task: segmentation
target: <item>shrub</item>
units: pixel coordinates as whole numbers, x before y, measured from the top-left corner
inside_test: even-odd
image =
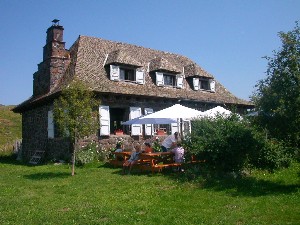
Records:
[[[262,169],[266,169],[270,171],[273,171],[280,168],[287,167],[289,166],[292,160],[292,157],[291,148],[286,146],[283,141],[279,141],[273,138],[274,139],[267,139],[263,134],[256,130],[255,138],[257,142],[256,149],[251,159],[251,163],[254,167]]]
[[[246,121],[242,121],[236,116],[234,115],[226,119],[219,116],[213,120],[209,119],[203,119],[195,121],[194,120],[192,134],[185,142],[189,150],[199,158],[205,159],[212,170],[220,172],[233,172],[242,170],[253,150],[253,146],[254,140],[251,129]]]
[[[75,161],[76,165],[84,165],[88,163],[90,163],[96,160],[97,158],[97,147],[96,143],[91,143],[86,146],[82,148],[77,152]]]
[[[194,154],[199,159],[204,159],[210,171],[226,173],[231,172],[240,172],[246,168],[253,167],[272,171],[280,168],[289,166],[292,158],[291,149],[285,146],[283,142],[276,141],[275,139],[268,139],[264,133],[251,125],[246,119],[242,120],[235,116],[232,116],[226,119],[219,116],[215,120],[203,119],[194,121],[191,135],[184,140],[184,144],[187,151],[187,158],[189,154]]]

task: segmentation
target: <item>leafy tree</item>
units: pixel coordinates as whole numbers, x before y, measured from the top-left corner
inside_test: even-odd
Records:
[[[278,51],[274,51],[274,57],[265,57],[268,61],[267,77],[257,83],[256,88],[257,88],[252,97],[257,109],[260,113],[256,120],[259,125],[268,130],[270,136],[282,140],[294,147],[299,147],[300,139],[300,28],[297,21],[295,28],[291,31],[285,33],[283,32],[279,32],[279,36],[283,45]]]
[[[75,172],[75,155],[79,148],[78,144],[79,140],[94,133],[98,127],[98,121],[96,112],[92,110],[99,104],[95,99],[93,93],[87,89],[83,83],[78,81],[75,81],[62,91],[61,95],[54,103],[54,118],[60,132],[65,137],[69,137],[73,147],[72,160],[72,177]]]

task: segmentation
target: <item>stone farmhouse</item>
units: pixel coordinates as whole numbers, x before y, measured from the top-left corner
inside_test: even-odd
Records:
[[[57,135],[53,118],[53,102],[60,94],[62,89],[75,78],[80,79],[91,88],[100,99],[102,104],[99,106],[100,122],[99,132],[92,139],[104,146],[114,146],[116,138],[123,137],[128,145],[133,142],[142,142],[153,133],[158,136],[158,130],[163,130],[165,135],[172,133],[177,129],[177,124],[161,125],[155,125],[155,129],[149,129],[149,125],[136,125],[126,126],[122,125],[122,121],[126,121],[179,103],[185,106],[203,111],[219,105],[229,109],[233,108],[241,113],[254,107],[252,103],[238,98],[232,94],[210,74],[190,59],[181,55],[129,44],[80,35],[70,49],[66,49],[63,39],[64,28],[60,25],[58,20],[52,20],[53,24],[47,30],[46,44],[43,48],[43,60],[38,65],[38,69],[33,75],[33,93],[30,98],[14,108],[13,112],[22,114],[22,149],[23,159],[28,160],[37,151],[44,151],[47,158],[62,158],[69,150],[69,144],[67,140]],[[122,132],[116,135],[117,130]]]

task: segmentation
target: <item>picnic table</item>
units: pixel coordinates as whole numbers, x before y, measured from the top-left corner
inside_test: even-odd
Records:
[[[140,153],[139,159],[135,165],[134,166],[140,168],[138,169],[152,171],[152,173],[157,172],[161,172],[163,169],[171,167],[176,167],[181,166],[181,163],[175,163],[173,157],[174,157],[174,153],[170,152],[155,152],[151,153]],[[110,159],[110,163],[115,166],[122,166],[124,162],[130,158],[131,152],[114,152],[113,154],[115,155],[114,159]]]
[[[176,167],[181,166],[181,163],[175,163],[174,160],[174,153],[170,152],[155,152],[151,153],[141,153],[140,156],[140,160],[142,161],[141,166],[142,169],[145,170],[150,170],[153,172],[151,173],[157,172],[161,172],[163,169],[172,167]],[[142,163],[145,162],[147,163]]]
[[[111,159],[109,159],[109,163],[114,166],[123,166],[123,163],[130,158],[131,154],[131,152],[113,152],[114,157]]]

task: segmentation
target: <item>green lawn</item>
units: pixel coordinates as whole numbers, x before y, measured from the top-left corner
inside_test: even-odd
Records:
[[[72,178],[70,165],[54,165],[30,166],[18,164],[2,157],[0,161],[0,224],[150,224],[282,224],[300,224],[300,188],[299,179],[300,164],[295,162],[291,168],[279,171],[274,174],[259,172],[254,172],[251,177],[241,179],[205,180],[200,178],[195,182],[185,182],[183,176],[173,173],[156,174],[146,173],[141,174],[134,170],[132,175],[122,176],[119,168],[108,167],[101,163],[89,165],[83,168],[76,168],[76,175]]]

